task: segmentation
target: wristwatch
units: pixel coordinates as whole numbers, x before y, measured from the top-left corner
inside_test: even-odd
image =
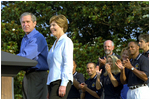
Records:
[[[134,67],[132,67],[131,69],[133,72],[134,68]]]

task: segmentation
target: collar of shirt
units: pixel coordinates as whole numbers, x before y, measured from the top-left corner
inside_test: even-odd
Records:
[[[59,38],[58,42],[62,40],[62,39],[68,35],[64,34]]]
[[[149,49],[148,51],[145,53],[149,53]]]
[[[115,56],[115,53],[113,53],[111,54]]]
[[[29,38],[33,36],[33,35],[37,33],[37,30],[34,28],[32,32],[31,32],[27,35],[25,35]]]
[[[145,55],[148,54],[149,54],[149,49],[148,51],[144,53],[145,52],[141,53]]]
[[[96,75],[92,78],[89,79],[91,80],[98,78],[97,77],[97,75]]]
[[[78,73],[76,72],[72,75],[74,76]]]
[[[57,40],[55,40],[54,44],[56,44],[56,45],[53,45],[53,47],[52,48],[55,49],[59,43],[63,38],[67,37],[67,35],[66,34],[64,34],[59,38],[58,42]],[[57,44],[56,44],[56,41],[57,41]]]
[[[140,58],[142,54],[140,54],[134,59],[129,60],[132,61],[130,62],[136,61]]]

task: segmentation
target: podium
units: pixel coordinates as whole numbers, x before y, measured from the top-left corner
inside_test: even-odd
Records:
[[[20,56],[14,55],[13,54],[2,51],[1,52],[1,99],[14,99],[14,86],[13,77],[17,75],[19,71],[23,70],[24,69],[32,67],[37,65],[37,61],[26,58]]]

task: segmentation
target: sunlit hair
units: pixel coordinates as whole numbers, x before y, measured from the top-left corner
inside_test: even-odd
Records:
[[[140,34],[138,38],[140,40],[141,39],[145,41],[146,43],[149,42],[149,34]]]
[[[51,17],[49,22],[50,24],[54,21],[55,22],[59,25],[59,27],[63,28],[63,32],[66,33],[68,28],[68,23],[67,18],[63,15],[56,15]]]
[[[115,63],[117,59],[118,61],[118,58],[117,57],[113,55],[109,55],[107,58],[106,64],[108,62],[108,58],[111,58],[112,60],[113,66],[111,66],[111,72],[116,75],[117,74],[121,72],[119,68],[117,67]],[[107,71],[105,71],[104,76],[107,76],[108,75]]]
[[[24,12],[20,17],[20,22],[23,20],[21,20],[23,16],[25,16],[30,15],[31,17],[31,19],[34,23],[36,20],[36,16],[29,12]]]
[[[123,60],[122,57],[124,51],[127,50],[129,53],[128,48],[129,47],[126,47],[122,49],[121,54],[121,62]],[[128,55],[129,57],[130,60],[130,55]]]

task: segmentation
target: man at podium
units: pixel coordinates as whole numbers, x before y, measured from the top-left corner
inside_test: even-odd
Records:
[[[22,40],[19,54],[16,55],[20,56],[34,60],[35,60],[39,63],[37,65],[31,68],[25,69],[26,73],[23,80],[23,98],[26,99],[46,99],[47,93],[47,88],[46,84],[47,80],[47,74],[48,67],[47,62],[48,48],[47,43],[43,35],[35,29],[36,23],[36,17],[32,13],[26,12],[21,15],[20,20],[22,28],[25,33],[25,35]]]

